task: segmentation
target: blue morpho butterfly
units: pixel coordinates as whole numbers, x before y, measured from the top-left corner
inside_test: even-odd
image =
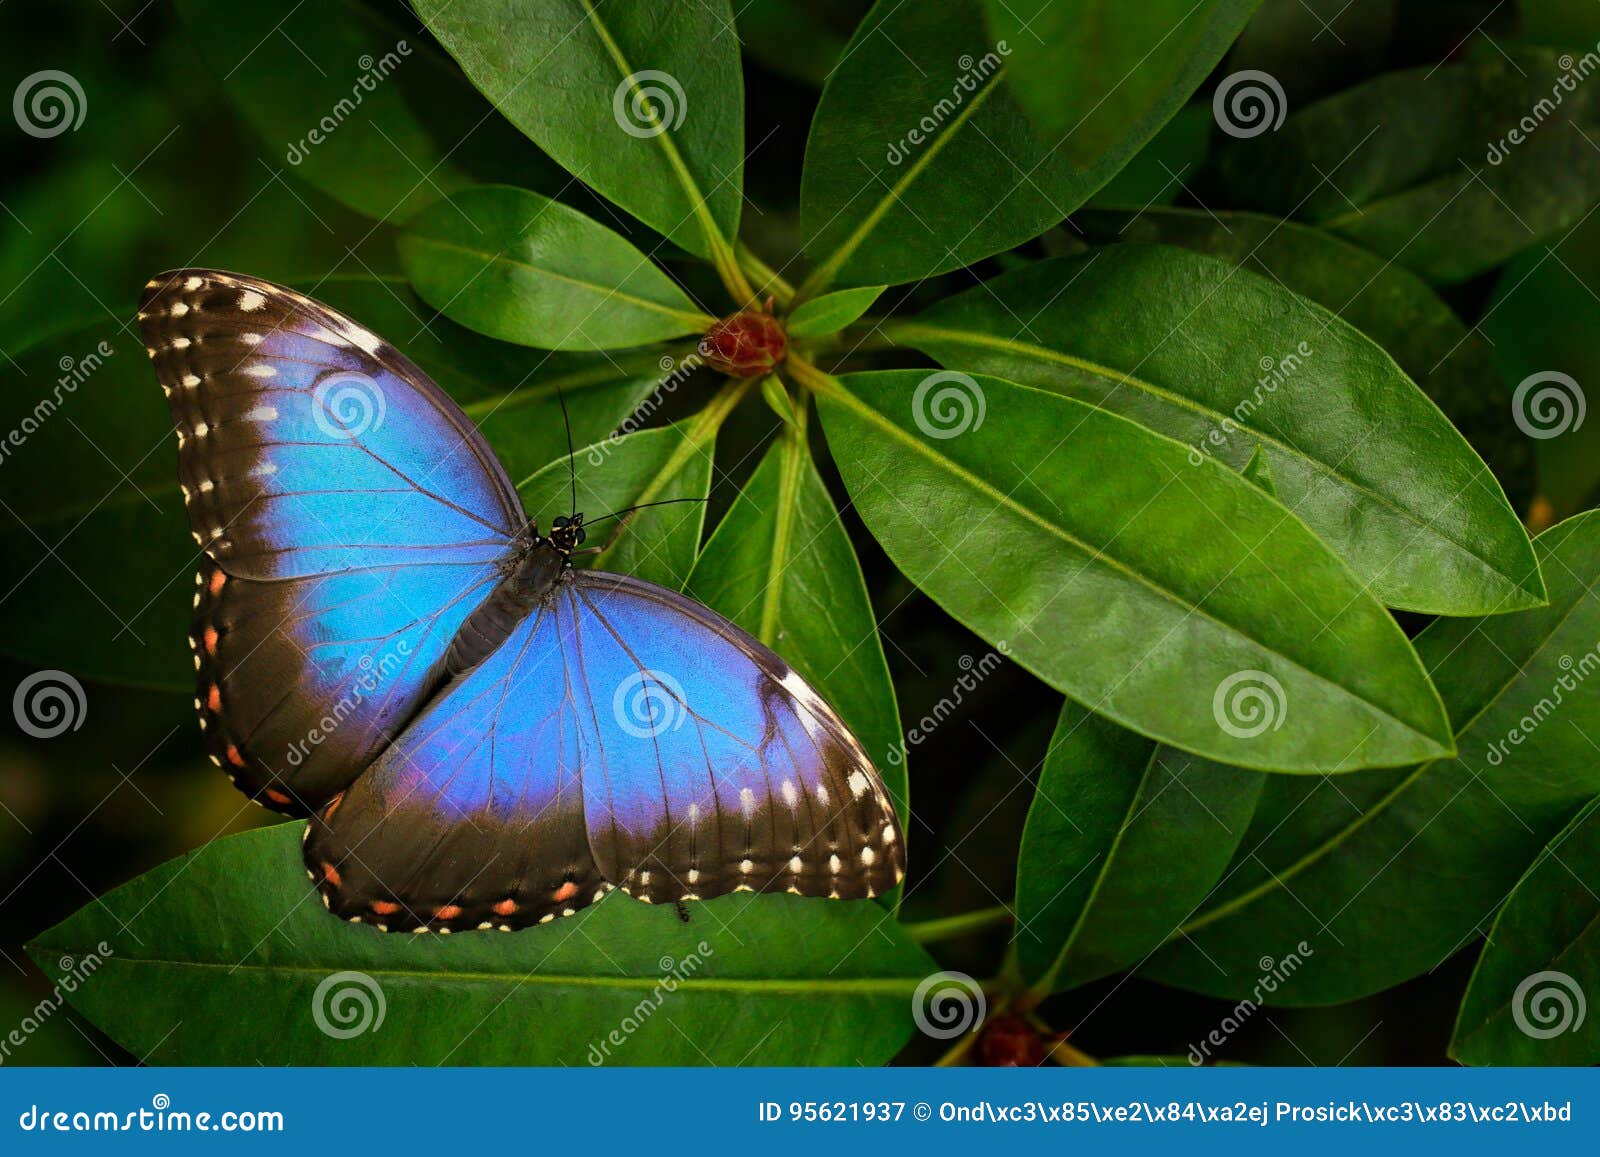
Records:
[[[559,519],[546,537],[525,517],[515,488],[476,428],[452,400],[409,360],[350,319],[298,293],[252,278],[198,268],[164,274],[147,285],[138,317],[178,433],[181,485],[200,554],[192,643],[198,675],[197,709],[212,757],[252,799],[291,815],[309,815],[304,858],[325,904],[339,916],[394,931],[509,930],[570,915],[617,886],[641,901],[672,903],[746,890],[841,898],[878,896],[903,877],[903,839],[893,807],[868,757],[833,710],[773,652],[717,614],[673,591],[627,576],[572,568],[571,555],[583,538],[582,515]]]

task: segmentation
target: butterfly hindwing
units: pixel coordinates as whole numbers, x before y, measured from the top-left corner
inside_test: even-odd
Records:
[[[571,914],[616,884],[641,901],[668,903],[751,889],[850,899],[882,894],[902,878],[903,844],[892,805],[870,761],[831,709],[770,650],[709,610],[653,583],[601,572],[569,572],[487,661],[452,684],[311,828],[306,860],[332,911],[391,928],[519,927]]]
[[[140,325],[178,431],[180,480],[200,557],[192,639],[197,671],[197,705],[213,758],[256,800],[295,815],[317,806],[353,779],[423,703],[437,680],[437,667],[463,617],[493,588],[522,517],[514,489],[472,423],[417,367],[358,324],[298,293],[252,278],[195,268],[166,274],[149,283],[140,308]]]

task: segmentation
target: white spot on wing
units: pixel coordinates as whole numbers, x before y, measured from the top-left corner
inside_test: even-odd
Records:
[[[240,294],[238,306],[242,311],[249,312],[260,309],[266,302],[265,296],[258,292],[252,290],[248,290]]]

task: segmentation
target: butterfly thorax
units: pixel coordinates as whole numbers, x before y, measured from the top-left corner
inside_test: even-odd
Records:
[[[463,622],[452,641],[444,661],[445,674],[450,678],[474,668],[497,649],[524,618],[546,604],[571,568],[570,556],[555,540],[531,533],[519,540],[505,562],[504,575],[489,595]]]

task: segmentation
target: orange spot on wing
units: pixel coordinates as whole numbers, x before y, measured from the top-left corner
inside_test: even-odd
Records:
[[[330,863],[324,862],[321,866],[324,878],[328,883],[334,887],[339,887],[342,883],[342,878],[336,868]]]
[[[566,901],[577,894],[579,890],[578,886],[573,881],[566,881],[553,895],[553,900],[558,903]]]
[[[281,805],[285,805],[291,802],[290,797],[282,792],[269,788],[264,793],[270,801]]]
[[[214,596],[220,593],[226,580],[226,575],[219,569],[213,572],[209,582],[209,591]]]
[[[203,641],[206,652],[210,655],[215,655],[218,641],[218,633],[214,627],[207,627],[203,634]]]
[[[235,766],[242,768],[246,766],[246,762],[240,753],[237,747],[233,745],[229,745],[226,750],[226,757],[229,762]]]
[[[435,919],[446,920],[451,920],[461,915],[462,911],[461,907],[453,904],[439,907],[433,914]]]
[[[492,909],[495,914],[502,916],[509,916],[513,914],[517,911],[518,906],[513,899],[508,898],[495,904]]]
[[[327,805],[322,815],[323,820],[327,821],[331,820],[342,801],[343,793],[341,792],[333,797]]]
[[[370,903],[371,910],[376,914],[381,915],[390,915],[398,912],[400,907],[397,903],[380,900],[375,900]]]
[[[210,689],[206,703],[209,710],[214,713],[220,712],[221,708],[221,702],[220,689],[218,685],[213,684]]]

